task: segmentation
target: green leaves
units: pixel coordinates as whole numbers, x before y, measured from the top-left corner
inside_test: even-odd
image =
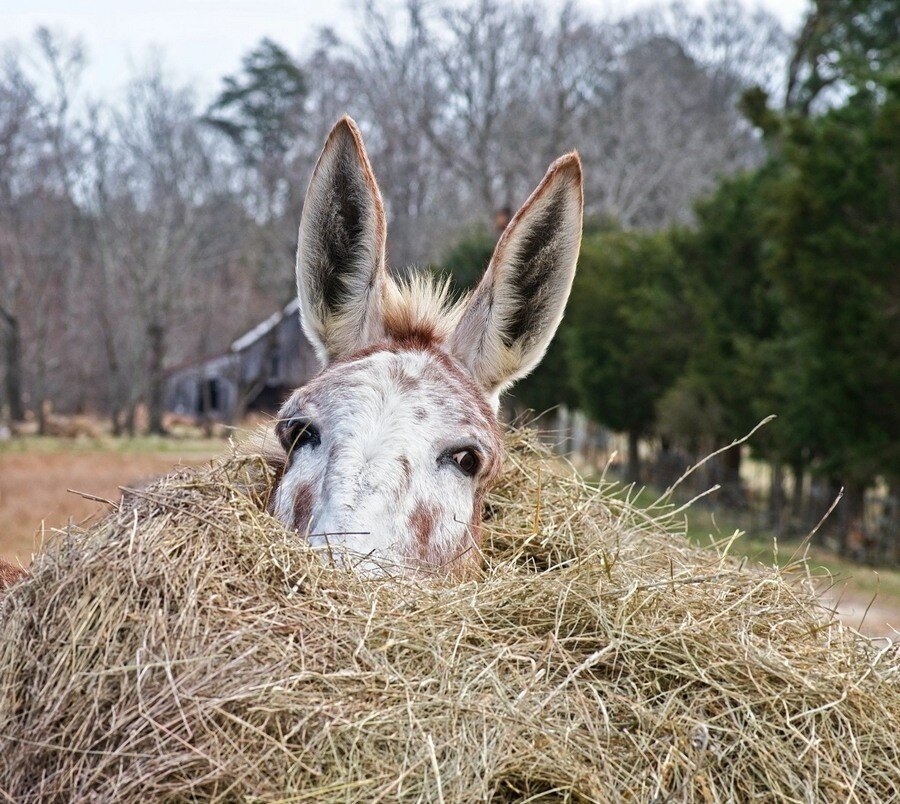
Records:
[[[804,405],[804,415],[818,426],[821,470],[866,484],[880,474],[900,477],[900,223],[900,97],[891,89],[881,102],[871,93],[859,92],[842,107],[816,118],[792,120],[785,146],[785,170],[772,183],[773,206],[764,217],[775,248],[766,268],[791,313],[791,327],[803,345],[804,385],[813,398]]]
[[[563,335],[572,381],[582,407],[593,418],[617,430],[641,434],[649,432],[655,424],[656,404],[681,373],[686,357],[692,317],[679,293],[680,284],[678,259],[665,235],[623,232],[595,236],[584,241]]]
[[[855,91],[870,91],[877,87],[883,88],[897,78],[900,67],[900,7],[895,0],[816,0],[807,14],[802,28],[797,37],[789,69],[785,107],[807,117],[816,100],[827,90],[835,88],[833,95],[840,97]]]

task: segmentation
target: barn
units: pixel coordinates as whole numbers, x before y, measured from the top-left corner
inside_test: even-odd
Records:
[[[294,299],[282,309],[260,323],[234,341],[225,353],[173,369],[168,373],[166,388],[166,407],[169,412],[201,419],[213,419],[221,421],[238,421],[248,411],[276,412],[284,398],[318,371],[319,365],[313,349],[300,328],[298,301]]]

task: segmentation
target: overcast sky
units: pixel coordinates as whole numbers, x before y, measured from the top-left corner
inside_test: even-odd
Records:
[[[115,95],[126,81],[132,67],[144,64],[153,52],[161,53],[168,72],[180,81],[194,83],[207,98],[216,90],[221,77],[236,70],[242,55],[265,35],[274,39],[295,53],[310,40],[316,28],[326,24],[347,35],[355,26],[357,3],[353,0],[152,0],[0,0],[0,42],[27,39],[40,24],[83,38],[90,62],[83,87],[94,97]],[[807,0],[759,0],[759,4],[774,12],[791,31],[798,25]],[[581,0],[580,6],[591,15],[602,17],[650,4],[650,0]],[[561,4],[562,0],[545,0],[550,6]],[[693,0],[689,5],[701,5],[705,0]]]

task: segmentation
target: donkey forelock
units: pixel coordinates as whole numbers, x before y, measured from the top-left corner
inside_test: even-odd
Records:
[[[496,414],[500,392],[537,365],[560,321],[573,278],[581,232],[582,183],[579,159],[574,153],[558,160],[503,234],[481,282],[469,297],[451,300],[448,284],[419,274],[401,283],[388,275],[384,259],[386,227],[382,200],[356,125],[346,117],[333,128],[313,173],[301,221],[296,273],[302,324],[323,365],[322,372],[293,394],[280,411],[276,431],[289,457],[273,503],[276,515],[318,547],[336,549],[367,570],[433,571],[461,576],[479,564],[482,500],[499,472],[503,444]]]

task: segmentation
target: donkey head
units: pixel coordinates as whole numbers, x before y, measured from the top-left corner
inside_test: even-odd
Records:
[[[305,200],[299,234],[297,281],[303,330],[318,354],[324,370],[289,398],[280,411],[275,430],[289,458],[274,499],[274,513],[284,523],[302,533],[313,546],[328,547],[370,571],[428,572],[460,576],[478,566],[482,500],[499,471],[503,440],[496,415],[500,393],[536,366],[559,325],[572,282],[580,243],[583,201],[581,167],[575,152],[557,160],[502,235],[481,282],[468,298],[451,302],[445,285],[420,276],[400,283],[389,276],[385,263],[386,224],[382,200],[355,122],[345,117],[333,128],[315,168]]]

